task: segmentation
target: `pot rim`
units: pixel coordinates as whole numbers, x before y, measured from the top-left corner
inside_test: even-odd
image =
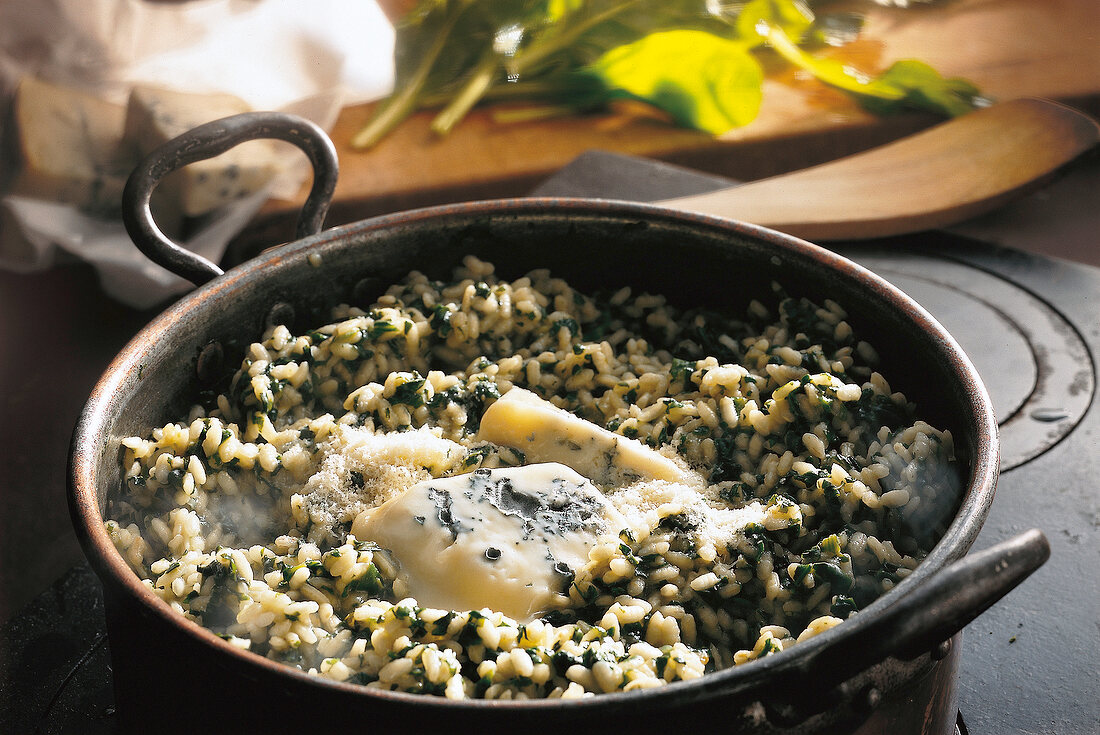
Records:
[[[934,341],[969,397],[964,424],[976,426],[977,434],[961,503],[947,530],[915,571],[852,618],[791,648],[745,665],[660,687],[575,700],[568,705],[582,711],[610,706],[654,705],[673,697],[679,702],[742,694],[765,684],[798,675],[812,657],[835,642],[860,636],[878,616],[939,570],[966,553],[983,524],[993,498],[998,471],[999,444],[992,402],[974,366],[951,335],[922,307],[883,278],[839,255],[804,240],[749,223],[652,205],[603,199],[553,197],[486,200],[438,206],[379,216],[337,227],[276,247],[236,267],[176,301],[139,332],[112,361],[94,387],[74,429],[69,460],[69,506],[78,540],[104,586],[118,588],[141,603],[144,610],[200,642],[249,666],[295,680],[297,684],[345,691],[351,696],[374,697],[418,708],[491,710],[495,709],[561,707],[557,700],[456,700],[375,689],[314,676],[236,647],[175,612],[144,585],[115,548],[106,531],[96,491],[96,437],[106,437],[108,408],[122,395],[124,376],[139,369],[143,355],[155,351],[161,338],[181,316],[201,307],[211,295],[236,290],[239,284],[286,260],[301,259],[340,245],[351,237],[383,231],[396,225],[463,218],[549,214],[620,218],[680,225],[757,241],[781,252],[813,260],[824,269],[843,273],[903,315]]]

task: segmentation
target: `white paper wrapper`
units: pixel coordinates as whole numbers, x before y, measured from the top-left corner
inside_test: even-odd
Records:
[[[257,109],[291,111],[330,129],[342,106],[383,97],[392,89],[394,33],[390,23],[373,0],[197,0],[186,2],[144,2],[140,0],[40,0],[0,4],[0,78],[6,106],[22,74],[29,74],[86,91],[123,105],[133,84],[146,84],[188,92],[233,94]],[[60,251],[93,263],[108,294],[140,309],[187,290],[189,284],[148,261],[132,244],[120,221],[108,221],[83,214],[74,207],[9,195],[0,201],[0,267],[23,272],[51,267]],[[229,242],[248,222],[268,196],[292,197],[308,173],[304,155],[289,152],[280,172],[266,193],[249,197],[213,216],[183,245],[217,262]]]

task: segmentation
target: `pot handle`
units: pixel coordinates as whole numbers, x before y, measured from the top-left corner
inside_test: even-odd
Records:
[[[1050,545],[1042,530],[1032,529],[1017,536],[956,561],[865,622],[860,635],[837,644],[817,649],[784,677],[799,695],[799,702],[787,702],[779,708],[787,710],[782,718],[787,721],[800,721],[835,703],[832,684],[841,684],[860,672],[890,657],[909,660],[928,652],[942,651],[953,636],[1018,585],[1050,557]]]
[[[313,167],[313,185],[297,222],[296,237],[301,238],[320,232],[335,189],[338,173],[338,163],[334,145],[322,129],[307,119],[287,113],[269,112],[248,112],[213,121],[199,126],[163,144],[143,159],[127,180],[122,199],[122,217],[128,233],[139,249],[154,262],[199,286],[224,273],[221,269],[209,260],[180,246],[164,234],[154,221],[150,208],[152,191],[169,173],[188,164],[217,156],[243,142],[256,139],[279,139],[293,144],[305,153]]]
[[[868,631],[870,640],[866,642],[865,652],[856,656],[884,658],[888,655],[898,658],[911,659],[931,650],[952,637],[1017,586],[1050,557],[1050,547],[1046,536],[1039,529],[1031,529],[1019,535],[958,560],[939,573],[935,574],[882,613]]]

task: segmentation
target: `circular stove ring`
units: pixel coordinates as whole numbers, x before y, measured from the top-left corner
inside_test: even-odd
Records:
[[[915,253],[859,253],[849,256],[884,277],[924,306],[956,339],[971,358],[991,394],[1000,427],[1002,473],[1023,464],[1048,451],[1072,431],[1084,417],[1096,391],[1096,366],[1089,349],[1073,324],[1041,298],[1016,283],[966,263]]]

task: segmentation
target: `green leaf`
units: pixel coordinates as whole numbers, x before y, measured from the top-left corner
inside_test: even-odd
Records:
[[[918,60],[908,59],[896,62],[873,82],[876,88],[890,89],[895,99],[868,97],[861,100],[863,107],[876,114],[884,114],[895,112],[900,108],[911,108],[941,113],[950,116],[960,116],[985,103],[978,88],[967,80],[959,78],[944,78],[932,67]]]
[[[425,405],[424,395],[421,391],[426,381],[424,378],[407,380],[396,387],[393,394],[389,399],[392,404],[402,404],[407,405],[415,409]]]
[[[933,68],[922,62],[914,60],[899,61],[878,77],[871,77],[836,59],[816,58],[798,47],[780,27],[771,24],[768,33],[768,42],[773,49],[791,63],[811,73],[820,81],[857,96],[861,104],[870,111],[880,114],[896,111],[903,108],[918,109],[953,116],[964,114],[983,104],[984,100],[975,86],[963,79],[944,79]]]
[[[767,38],[772,28],[780,28],[789,39],[801,39],[814,23],[814,14],[804,3],[790,0],[750,0],[738,14],[735,23],[738,37],[755,44],[763,43]]]
[[[348,582],[341,593],[341,597],[346,597],[351,594],[357,592],[364,592],[370,595],[377,595],[384,591],[385,586],[377,567],[371,562],[363,574],[359,577]]]
[[[551,23],[558,22],[572,13],[577,11],[583,8],[585,4],[583,0],[549,0],[547,3],[546,16],[546,20]]]
[[[982,102],[975,87],[960,79],[944,79],[920,62],[901,61],[876,80],[835,60],[814,58],[799,47],[824,42],[836,45],[857,36],[859,18],[849,13],[840,34],[826,35],[803,0],[485,0],[421,0],[397,25],[395,92],[378,106],[370,122],[352,139],[353,147],[370,148],[418,107],[442,107],[430,127],[439,134],[446,134],[480,101],[537,100],[542,107],[508,113],[523,118],[592,110],[619,96],[645,100],[667,111],[677,123],[715,133],[751,122],[759,108],[762,76],[758,63],[748,54],[766,44],[790,64],[806,70],[823,82],[857,96],[867,109],[882,113],[909,106],[957,116]]]
[[[761,103],[763,72],[759,64],[741,43],[722,38],[707,32],[691,30],[677,30],[651,34],[638,41],[611,50],[588,68],[589,72],[600,78],[609,89],[622,95],[646,101],[667,112],[678,124],[716,134],[747,124],[756,117]]]
[[[529,23],[527,43],[510,62],[510,70],[521,80],[559,69],[576,69],[590,63],[611,48],[636,40],[653,28],[637,28],[630,25],[631,19],[638,15],[639,0],[590,0],[582,3],[567,3],[558,8],[552,8],[542,21]]]

